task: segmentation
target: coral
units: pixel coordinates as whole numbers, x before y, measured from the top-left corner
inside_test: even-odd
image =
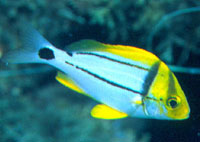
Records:
[[[189,58],[190,52],[192,52],[195,54],[200,54],[200,50],[196,47],[188,47],[188,45],[186,41],[179,35],[173,33],[169,33],[170,35],[168,36],[166,41],[162,41],[157,47],[156,50],[163,53],[163,56],[162,54],[159,56],[167,62],[170,63],[174,62],[172,55],[173,55],[172,50],[173,44],[180,46],[182,48],[182,52],[177,62],[177,64],[182,64],[186,62]],[[178,10],[168,14],[162,17],[162,19],[156,24],[148,38],[147,44],[148,50],[152,51],[152,45],[153,37],[155,36],[156,32],[158,32],[164,24],[170,20],[172,20],[180,16],[187,15],[185,14],[199,13],[200,11],[200,7],[198,6],[199,7],[194,7],[183,9]],[[198,37],[198,33],[196,36]],[[170,53],[166,52],[169,51]],[[169,48],[166,48],[167,47]],[[163,51],[164,50],[166,51]]]

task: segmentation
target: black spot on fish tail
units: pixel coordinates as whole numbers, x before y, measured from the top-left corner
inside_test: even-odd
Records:
[[[50,60],[55,58],[53,51],[51,49],[47,48],[43,47],[45,48],[40,49],[38,53],[39,57],[42,59]]]

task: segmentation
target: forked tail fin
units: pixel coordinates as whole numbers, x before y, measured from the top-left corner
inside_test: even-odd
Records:
[[[23,28],[22,28],[20,37],[22,40],[23,45],[22,46],[21,48],[18,48],[7,53],[8,54],[3,55],[2,60],[3,61],[7,63],[45,63],[45,59],[44,61],[43,58],[40,57],[43,56],[49,58],[53,58],[54,56],[52,51],[54,47],[54,46],[47,41],[39,32],[34,29],[28,24],[26,23],[27,22],[23,23]],[[46,54],[50,54],[51,55],[46,55]],[[41,53],[40,53],[40,51],[41,49]]]

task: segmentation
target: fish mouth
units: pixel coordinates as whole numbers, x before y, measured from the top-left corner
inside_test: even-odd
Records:
[[[174,119],[178,120],[185,120],[189,118],[191,116],[188,114],[184,115],[183,115]]]
[[[187,109],[184,110],[182,114],[184,114],[180,116],[181,118],[181,120],[188,119],[190,116],[190,107],[188,105]]]
[[[190,109],[189,108],[185,110],[183,110],[183,111],[179,113],[174,116],[171,117],[171,119],[178,120],[184,120],[189,118],[190,116]]]

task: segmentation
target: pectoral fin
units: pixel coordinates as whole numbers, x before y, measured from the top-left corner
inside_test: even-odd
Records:
[[[79,93],[83,94],[87,95],[86,94],[75,82],[66,75],[60,72],[58,72],[56,78],[56,80],[65,86]]]
[[[119,119],[124,118],[128,116],[126,113],[121,112],[106,105],[102,104],[99,104],[95,106],[91,111],[91,116],[95,118],[102,119]]]

